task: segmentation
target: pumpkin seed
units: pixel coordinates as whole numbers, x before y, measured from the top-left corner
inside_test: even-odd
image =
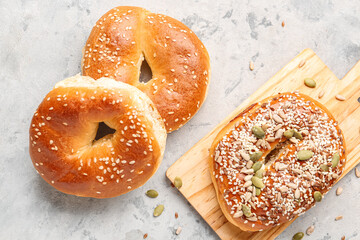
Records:
[[[294,130],[293,129],[289,129],[285,131],[283,135],[288,139],[291,139],[289,138],[293,137],[294,133]]]
[[[254,161],[258,161],[261,157],[263,154],[263,152],[261,151],[257,151],[257,152],[250,154],[250,160]]]
[[[259,188],[261,189],[265,187],[265,186],[261,179],[257,177],[253,176],[251,180],[254,186]]]
[[[148,190],[146,193],[147,196],[151,198],[156,198],[158,196],[158,192],[156,190],[150,189],[152,190]]]
[[[179,177],[175,177],[174,182],[174,186],[178,189],[180,189],[182,186],[182,179]]]
[[[314,88],[316,87],[316,83],[315,80],[314,80],[311,78],[305,78],[304,81],[304,83],[307,87]]]
[[[252,132],[257,138],[261,139],[265,137],[265,133],[263,129],[261,127],[257,126],[253,126],[252,131]]]
[[[154,209],[153,216],[155,217],[160,216],[162,213],[164,209],[164,205],[159,205]]]
[[[296,139],[303,140],[303,138],[302,134],[295,130],[294,131],[294,135],[293,135]]]
[[[252,169],[254,169],[254,172],[258,171],[260,168],[261,170],[262,164],[263,166],[262,162],[255,162],[257,163],[253,164]]]
[[[250,206],[249,208],[247,205],[242,205],[242,209],[243,213],[246,217],[250,217],[252,213],[251,212]]]
[[[257,188],[256,188],[255,192],[256,190],[256,196],[259,196],[261,193],[261,189]]]
[[[340,158],[339,153],[335,153],[332,158],[332,166],[333,168],[337,166],[340,160]]]
[[[316,202],[321,202],[322,198],[322,194],[318,191],[315,191],[314,194],[314,198]]]
[[[325,172],[328,172],[329,170],[329,166],[328,166],[325,164],[321,164],[320,167],[321,170]]]
[[[303,232],[299,232],[294,235],[293,236],[292,240],[300,240],[304,237],[304,233]]]
[[[264,169],[260,169],[257,171],[256,172],[254,176],[260,178],[260,179],[263,178]]]
[[[300,150],[297,154],[297,159],[302,161],[310,159],[314,154],[312,151],[308,150]]]

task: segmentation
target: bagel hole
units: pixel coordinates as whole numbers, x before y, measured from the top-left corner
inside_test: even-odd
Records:
[[[144,59],[141,66],[140,71],[140,73],[139,82],[144,83],[145,83],[149,82],[152,78],[152,73],[151,69],[146,60],[147,59]]]
[[[289,144],[289,143],[287,140],[286,142],[282,142],[277,144],[265,157],[264,164],[267,166],[271,165],[280,155],[280,154],[284,152],[286,148]]]
[[[117,131],[116,130],[111,128],[103,122],[100,122],[98,127],[96,135],[94,141],[96,141],[106,136],[111,137],[109,136],[113,134]]]

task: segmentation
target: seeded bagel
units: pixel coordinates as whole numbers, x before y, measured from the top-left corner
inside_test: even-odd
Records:
[[[202,42],[189,28],[179,21],[163,14],[156,14],[139,7],[122,6],[113,8],[99,19],[92,30],[85,46],[82,62],[82,73],[95,79],[107,77],[130,84],[138,88],[148,95],[155,105],[163,119],[168,132],[176,130],[182,126],[192,118],[202,105],[206,97],[210,75],[210,62],[208,53]],[[145,58],[152,72],[152,79],[145,83],[139,81],[141,65]]]
[[[220,206],[227,219],[236,226],[245,231],[261,231],[288,221],[303,213],[320,201],[325,193],[331,188],[342,173],[346,162],[345,145],[344,138],[338,125],[331,113],[321,104],[307,96],[296,92],[294,93],[283,93],[266,99],[250,106],[231,121],[219,132],[210,149],[209,162],[212,179]]]
[[[91,78],[77,75],[57,83],[54,89],[50,91],[34,113],[30,128],[30,155],[35,168],[44,180],[57,189],[66,193],[84,197],[103,198],[115,197],[133,190],[141,186],[154,174],[161,162],[165,148],[166,138],[166,129],[160,116],[151,100],[142,92],[133,86],[107,78],[102,78],[96,81]],[[116,130],[114,134],[109,134],[99,139],[95,140],[100,121]]]

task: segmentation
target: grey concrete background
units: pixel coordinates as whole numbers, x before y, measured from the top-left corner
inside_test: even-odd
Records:
[[[193,0],[171,1],[160,0],[134,1],[66,0],[62,1],[18,0],[7,1],[0,0],[0,90],[0,116],[2,120],[0,126],[0,151],[2,156],[0,162],[0,239],[142,239],[143,234],[149,233],[148,239],[218,239],[215,233],[178,192],[172,188],[165,176],[166,169],[225,117],[238,105],[301,51],[305,48],[311,47],[340,79],[360,58],[360,4],[358,0],[340,1],[243,1]],[[59,81],[80,72],[81,50],[93,25],[102,14],[117,5],[134,5],[144,7],[152,11],[169,15],[180,20],[190,27],[203,41],[211,56],[212,76],[208,98],[198,114],[185,126],[168,137],[166,153],[162,165],[153,178],[142,187],[123,196],[104,200],[81,198],[60,193],[44,182],[35,172],[28,153],[28,129],[32,114],[47,92]],[[279,236],[279,240],[291,239],[294,233],[305,230],[310,224],[315,224],[314,234],[303,239],[340,239],[344,234],[347,239],[360,239],[360,182],[351,171],[338,185],[344,188],[343,195],[335,197],[335,189],[331,190],[322,203],[299,218],[284,232]],[[159,202],[165,205],[165,212],[158,218],[152,218],[152,210]],[[160,194],[157,199],[149,199],[143,194],[150,188],[156,188]],[[256,69],[252,72],[248,70],[249,60],[254,61]],[[174,232],[179,225],[184,229],[178,237]],[[335,222],[334,217],[343,214],[344,220]],[[179,214],[179,219],[173,218],[176,210]],[[286,27],[280,27],[283,20]]]

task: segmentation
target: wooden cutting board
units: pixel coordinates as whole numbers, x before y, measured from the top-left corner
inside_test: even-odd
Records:
[[[292,221],[266,231],[251,233],[242,231],[227,221],[221,210],[216,198],[216,194],[213,186],[208,168],[208,150],[218,132],[233,118],[249,105],[269,96],[280,92],[293,91],[297,90],[308,95],[324,104],[332,113],[339,123],[345,137],[347,149],[347,162],[343,176],[347,173],[360,162],[360,60],[342,80],[339,80],[311,49],[305,49],[274,76],[263,85],[210,132],[179,159],[168,169],[166,174],[172,183],[176,176],[182,177],[183,185],[180,191],[218,235],[222,239],[247,239],[256,240],[273,239],[281,233]],[[308,88],[303,84],[303,78],[310,77],[316,80],[317,84],[315,89]],[[338,94],[342,95],[347,99],[344,101],[339,101],[334,98]],[[317,98],[322,90],[325,92],[321,99]],[[299,63],[305,60],[305,65],[299,68]]]

